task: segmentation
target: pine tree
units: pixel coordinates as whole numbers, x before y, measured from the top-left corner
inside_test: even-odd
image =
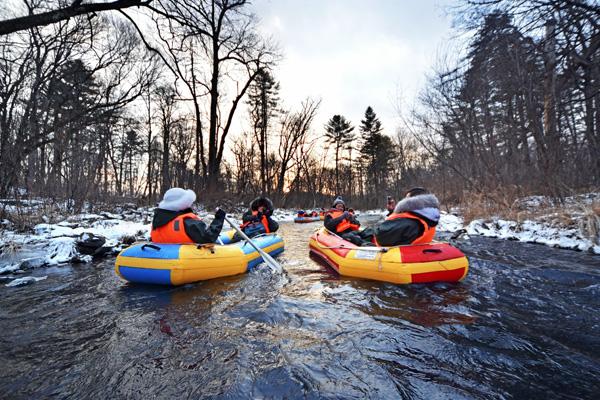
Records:
[[[340,193],[339,178],[339,169],[340,153],[344,150],[349,148],[351,143],[355,139],[355,135],[352,132],[355,128],[350,122],[340,115],[334,115],[328,122],[325,127],[326,131],[325,136],[328,143],[335,146],[335,187],[338,194]]]
[[[83,171],[81,163],[87,158],[86,151],[95,139],[94,128],[102,116],[96,112],[92,112],[94,105],[99,94],[98,86],[91,72],[81,60],[74,60],[66,63],[60,67],[56,78],[49,84],[47,102],[48,114],[52,116],[52,130],[54,134],[52,158],[50,162],[51,167],[49,184],[55,195],[61,190],[66,190],[71,195],[68,185],[73,185]]]
[[[268,153],[268,132],[270,125],[270,121],[277,115],[278,111],[277,107],[279,102],[279,84],[267,69],[261,69],[256,78],[249,88],[248,101],[251,122],[255,140],[259,147],[260,163],[261,189],[263,193],[267,192],[267,183],[270,181]]]
[[[394,151],[392,142],[390,138],[382,133],[383,129],[380,121],[370,105],[365,112],[365,119],[361,121],[360,130],[362,137],[363,143],[360,150],[362,157],[360,161],[362,164],[362,169],[366,174],[365,178],[367,187],[371,195],[381,195],[386,188],[386,179],[391,168],[390,164],[394,157]]]

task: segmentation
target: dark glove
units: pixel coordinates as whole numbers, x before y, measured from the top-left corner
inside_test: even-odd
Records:
[[[226,214],[226,212],[221,209],[217,209],[216,213],[215,214],[215,219],[219,219],[223,220],[225,218]]]
[[[264,214],[265,215],[268,217],[272,216],[273,212],[273,210],[269,209],[267,209]]]
[[[343,217],[348,220],[349,218],[350,220],[350,213],[347,211],[346,211],[343,213]]]

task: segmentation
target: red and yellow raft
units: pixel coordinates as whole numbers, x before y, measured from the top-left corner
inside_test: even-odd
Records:
[[[436,282],[457,282],[463,279],[468,273],[468,261],[465,255],[458,249],[447,243],[437,243],[389,247],[359,247],[322,228],[311,236],[309,245],[311,254],[324,262],[341,275],[402,284]]]

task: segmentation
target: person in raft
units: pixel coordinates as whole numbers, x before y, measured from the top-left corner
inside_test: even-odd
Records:
[[[439,202],[435,195],[420,186],[407,191],[405,198],[396,204],[394,210],[380,225],[375,228],[375,243],[379,246],[391,246],[413,244],[424,244],[429,243],[433,240],[438,222],[440,218]]]
[[[165,192],[162,200],[154,212],[151,230],[151,241],[158,243],[194,243],[203,244],[216,242],[222,229],[224,220],[226,213],[220,209],[216,211],[214,219],[211,224],[207,227],[205,223],[195,214],[191,208],[196,199],[196,194],[191,190],[185,190],[181,188],[171,188]]]
[[[340,195],[334,201],[331,209],[326,213],[324,221],[324,226],[330,231],[335,233],[344,239],[358,246],[369,246],[373,245],[371,241],[373,236],[373,233],[369,228],[359,232],[360,224],[353,213],[346,209],[346,205]]]
[[[387,201],[386,208],[388,212],[389,213],[385,216],[387,217],[390,216],[393,212],[395,208],[396,204],[395,200],[390,196],[387,196]]]
[[[253,237],[262,234],[276,232],[280,225],[270,217],[272,217],[274,207],[272,201],[266,197],[258,197],[251,202],[248,210],[242,215],[242,224],[240,227],[245,234],[249,237]],[[234,236],[234,241],[238,241],[242,239],[237,233]]]

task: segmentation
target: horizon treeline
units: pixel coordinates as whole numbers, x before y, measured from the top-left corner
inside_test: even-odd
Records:
[[[296,105],[284,104],[279,95],[281,83],[276,78],[281,52],[270,38],[261,37],[246,0],[202,0],[191,3],[174,0],[147,0],[124,5],[116,10],[72,17],[50,24],[34,19],[23,29],[23,21],[3,20],[0,26],[0,116],[0,197],[41,197],[68,201],[76,211],[86,203],[134,200],[141,204],[153,204],[169,186],[194,188],[206,202],[223,198],[244,202],[263,193],[284,207],[326,207],[336,195],[342,195],[356,207],[383,207],[386,195],[400,196],[412,186],[426,186],[446,202],[460,202],[471,193],[545,194],[559,197],[600,186],[600,8],[591,1],[467,1],[452,10],[460,32],[470,35],[456,58],[441,57],[413,110],[403,110],[401,127],[384,127],[368,103],[358,124],[341,113],[329,117],[324,127],[314,123],[322,100],[309,98]],[[31,11],[61,11],[59,1]],[[235,120],[243,121],[240,128],[233,128]]]

